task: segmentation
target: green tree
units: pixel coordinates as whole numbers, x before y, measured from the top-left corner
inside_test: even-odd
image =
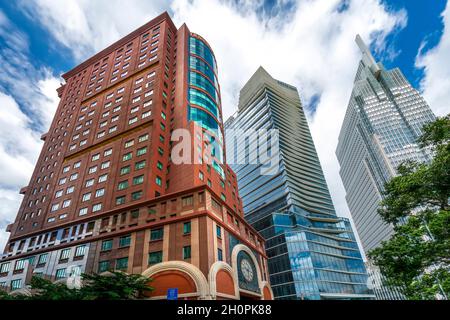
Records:
[[[117,271],[109,272],[109,275],[89,274],[83,274],[83,285],[81,289],[81,295],[84,299],[93,300],[108,300],[131,299],[135,299],[142,298],[145,293],[149,293],[154,289],[148,285],[150,279],[138,274],[129,275],[125,273]]]
[[[419,141],[421,147],[432,151],[434,156],[430,164],[420,164],[413,162],[406,162],[398,167],[398,175],[390,180],[385,186],[385,190],[378,211],[384,221],[394,224],[394,235],[387,241],[382,242],[381,246],[371,251],[368,256],[378,266],[385,277],[387,284],[403,288],[405,296],[410,299],[435,299],[437,295],[448,299],[450,292],[450,207],[449,203],[450,195],[450,114],[425,126]]]
[[[22,294],[11,295],[0,289],[0,300],[117,300],[138,299],[143,298],[146,293],[150,293],[153,289],[149,284],[151,279],[141,275],[133,274],[130,275],[122,272],[113,271],[105,274],[82,274],[82,283],[81,288],[69,288],[65,283],[55,283],[49,280],[36,276],[32,277],[30,284],[30,295]]]

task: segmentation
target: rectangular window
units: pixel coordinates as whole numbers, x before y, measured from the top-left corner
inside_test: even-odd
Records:
[[[92,186],[94,183],[94,179],[89,179],[91,180],[87,180],[85,186],[88,187]]]
[[[216,226],[216,231],[217,237],[221,238],[221,227],[220,226]]]
[[[82,202],[89,201],[91,198],[91,193],[89,192],[90,193],[83,194],[82,198]]]
[[[133,219],[138,219],[139,217],[139,209],[135,209],[137,210],[133,210],[130,212],[132,220]]]
[[[223,261],[223,254],[222,249],[218,248],[218,259],[219,261]]]
[[[183,207],[188,206],[194,205],[193,204],[193,196],[191,195],[192,196],[187,196],[182,198],[182,205]]]
[[[71,202],[71,200],[65,200],[62,205],[62,208],[66,208],[70,206]]]
[[[87,248],[86,245],[82,245],[77,247],[76,246],[75,253],[75,257],[80,257],[85,255],[86,249]]]
[[[110,261],[106,260],[107,261],[100,261],[99,263],[98,272],[100,273],[108,271],[111,269],[110,266]]]
[[[139,176],[135,177],[133,179],[133,185],[138,185],[143,183],[144,181],[144,175]]]
[[[156,184],[160,186],[162,185],[162,180],[158,175],[156,178]]]
[[[109,167],[110,165],[110,161],[106,161],[105,163],[104,161],[101,165],[101,169],[105,169]]]
[[[126,270],[128,267],[128,257],[124,257],[126,258],[120,258],[116,260],[116,269],[119,270]]]
[[[53,204],[51,208],[51,212],[57,211],[59,208],[59,203],[57,204]]]
[[[9,272],[10,267],[10,263],[8,262],[1,264],[0,267],[0,275],[1,273],[5,273]]]
[[[17,271],[22,270],[26,267],[25,266],[26,259],[19,259],[21,260],[17,260],[15,264],[14,271]]]
[[[118,196],[120,197],[116,197],[116,205],[120,205],[125,203],[126,201],[126,197],[124,196]]]
[[[191,222],[185,222],[183,225],[183,234],[190,234],[191,232]]]
[[[48,253],[43,253],[45,254],[41,254],[38,259],[37,265],[44,265],[47,261],[48,257]]]
[[[184,246],[183,249],[183,259],[190,259],[191,257],[191,246]]]
[[[160,171],[161,170],[163,169],[163,165],[159,160],[157,163],[157,167]]]
[[[151,230],[150,235],[150,240],[162,240],[164,235],[164,229],[162,228],[157,229]]]
[[[132,103],[135,103],[141,100],[141,97],[139,96],[134,98],[133,97]]]
[[[138,118],[136,117],[132,117],[134,118],[129,119],[128,124],[132,124],[137,122]]]
[[[104,155],[105,157],[111,155],[112,153],[112,149],[111,148],[104,151]]]
[[[105,189],[103,188],[96,190],[95,197],[100,197],[104,195],[105,193]]]
[[[137,150],[137,156],[140,156],[146,153],[147,151],[147,147],[144,147]]]
[[[140,161],[135,163],[135,170],[143,169],[145,167],[146,161],[144,160]]]
[[[66,269],[64,268],[60,269],[58,269],[56,270],[56,274],[55,276],[56,280],[65,278],[66,276]]]
[[[124,155],[123,156],[122,161],[126,161],[131,159],[132,157],[132,153],[130,152]]]
[[[143,134],[145,135],[139,136],[138,140],[139,144],[140,142],[144,142],[144,141],[148,140],[149,136],[148,134]]]
[[[150,252],[149,255],[148,263],[149,265],[158,263],[162,262],[162,251],[159,251],[155,252]]]
[[[107,179],[108,175],[106,174],[99,176],[98,181],[100,183],[107,181]]]
[[[125,148],[126,148],[130,147],[134,145],[134,140],[130,140],[126,142],[125,143]]]
[[[126,181],[122,181],[118,183],[118,190],[123,190],[127,188],[128,188],[128,180],[124,180]]]
[[[86,206],[85,208],[81,208],[79,211],[79,216],[82,216],[87,214],[88,210],[88,209]]]
[[[120,237],[119,242],[119,247],[126,247],[130,246],[131,240],[131,235],[127,235],[127,236]]]
[[[107,240],[105,240],[102,242],[101,251],[108,251],[112,249],[113,244],[113,240],[111,239]]]
[[[151,115],[151,111],[146,111],[148,112],[144,112],[141,117],[144,118],[149,117]]]
[[[71,249],[69,247],[68,249],[64,249],[61,251],[59,260],[65,260],[69,258]]]
[[[70,194],[73,193],[74,189],[74,186],[72,186],[66,189],[66,194]]]
[[[120,175],[122,175],[130,173],[131,170],[129,164],[128,166],[122,167],[120,170]]]
[[[11,290],[17,290],[21,288],[22,286],[22,279],[16,279],[11,281]]]
[[[142,195],[142,191],[135,191],[137,192],[133,192],[131,195],[131,199],[133,200],[137,200],[141,199]]]
[[[95,204],[92,209],[92,212],[96,212],[101,210],[102,209],[102,205],[100,202],[99,204]]]

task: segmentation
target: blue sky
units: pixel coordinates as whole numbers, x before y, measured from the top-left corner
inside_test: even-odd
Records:
[[[386,42],[386,47],[396,52],[396,56],[392,59],[389,52],[385,51],[380,52],[374,51],[375,59],[383,61],[387,68],[399,67],[414,87],[418,88],[423,75],[423,69],[415,67],[415,60],[419,49],[423,41],[428,42],[421,53],[423,53],[432,48],[438,43],[443,31],[444,26],[440,15],[444,11],[447,0],[382,0],[388,7],[395,10],[406,9],[408,16],[409,23],[402,29],[389,35]],[[36,67],[44,65],[51,67],[56,76],[81,62],[74,57],[70,50],[55,39],[45,26],[30,17],[28,12],[24,12],[22,7],[16,1],[0,0],[0,8],[15,25],[17,29],[27,35],[30,43],[30,57]],[[275,9],[277,0],[266,0],[263,6],[259,7],[258,13],[262,15],[273,15],[280,12]],[[282,8],[288,12],[295,5],[295,1],[289,1]],[[342,8],[346,8],[346,1],[342,1]],[[0,46],[4,44],[0,37]]]
[[[236,110],[239,89],[261,64],[274,77],[297,87],[307,112],[312,134],[338,214],[345,216],[349,214],[334,152],[340,127],[347,104],[360,55],[354,41],[355,34],[359,32],[369,45],[377,60],[381,60],[387,68],[399,67],[414,86],[422,92],[436,114],[449,113],[450,89],[450,38],[449,32],[450,15],[446,0],[265,0],[128,0],[125,11],[121,0],[16,0],[0,0],[0,247],[8,236],[2,231],[14,218],[22,198],[18,193],[20,187],[27,185],[42,145],[39,136],[47,130],[58,103],[55,91],[61,81],[60,75],[165,10],[169,11],[177,27],[185,22],[191,30],[204,36],[211,44],[218,60],[224,115],[225,119]]]
[[[390,59],[383,51],[379,54],[375,53],[376,60],[382,60],[387,68],[399,67],[415,88],[419,88],[420,82],[424,76],[423,69],[415,67],[415,60],[420,47],[423,41],[427,43],[421,52],[424,53],[437,45],[442,35],[444,25],[440,15],[444,11],[447,1],[445,0],[413,0],[386,0],[384,1],[388,6],[398,10],[402,8],[407,10],[409,23],[401,30],[392,34],[387,40],[387,47],[392,46],[395,51],[400,53],[394,59]]]

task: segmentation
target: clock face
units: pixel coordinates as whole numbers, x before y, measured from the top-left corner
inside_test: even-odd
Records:
[[[254,275],[252,266],[249,260],[244,258],[241,262],[241,271],[246,281],[251,282],[253,279]]]

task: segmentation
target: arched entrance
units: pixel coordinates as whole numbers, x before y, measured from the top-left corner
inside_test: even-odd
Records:
[[[142,275],[152,278],[150,285],[155,289],[147,296],[151,299],[166,299],[167,295],[167,290],[170,288],[178,288],[178,299],[210,299],[209,288],[206,278],[200,270],[191,264],[181,261],[169,261],[156,264],[143,272]]]
[[[216,261],[210,268],[209,276],[210,290],[212,299],[239,299],[239,294],[238,283],[233,270],[230,265],[222,261]]]
[[[262,281],[260,266],[256,257],[252,250],[243,244],[239,244],[233,247],[231,256],[234,275],[238,282],[240,300],[259,300],[264,299],[264,285]]]

